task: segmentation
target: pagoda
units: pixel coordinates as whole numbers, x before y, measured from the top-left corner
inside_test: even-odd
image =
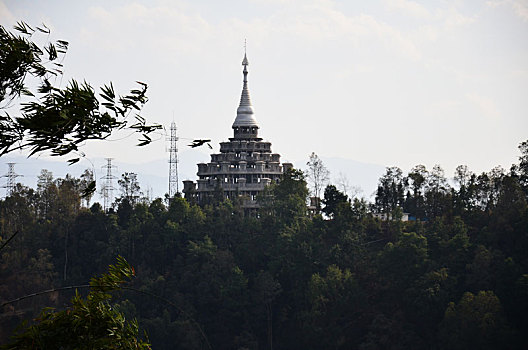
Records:
[[[243,85],[241,97],[236,117],[232,125],[233,137],[229,141],[220,143],[220,153],[211,155],[211,162],[198,164],[197,181],[184,181],[184,193],[186,198],[191,199],[200,204],[206,204],[214,197],[220,194],[225,198],[230,199],[240,198],[245,209],[258,209],[257,196],[263,192],[266,186],[279,181],[283,173],[292,167],[291,163],[280,164],[280,155],[271,151],[271,143],[263,140],[259,135],[259,127],[254,115],[254,111],[251,101],[248,86],[248,61],[246,53],[242,62],[243,68]]]

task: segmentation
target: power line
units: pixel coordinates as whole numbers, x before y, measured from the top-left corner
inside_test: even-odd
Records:
[[[17,163],[7,163],[8,165],[8,174],[3,175],[2,177],[7,177],[7,184],[1,187],[6,188],[6,197],[12,196],[14,192],[16,183],[16,179],[17,177],[21,177],[23,175],[16,174],[15,170],[14,169],[14,165]]]
[[[104,210],[107,211],[110,207],[112,203],[113,199],[113,190],[115,189],[113,185],[113,180],[117,178],[112,175],[112,169],[118,168],[112,164],[112,158],[106,158],[107,164],[101,167],[106,170],[106,175],[102,177],[103,183],[102,192],[101,190],[104,201]]]
[[[175,122],[173,121],[170,128],[171,132],[170,140],[169,157],[169,202],[179,191],[178,165],[178,152],[177,143],[178,139],[177,134],[177,128]]]

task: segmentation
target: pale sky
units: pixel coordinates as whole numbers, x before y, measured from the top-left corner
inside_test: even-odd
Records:
[[[181,138],[211,138],[215,147],[232,136],[231,125],[235,117],[242,86],[242,60],[246,38],[249,63],[249,87],[261,136],[272,143],[272,151],[282,154],[282,161],[302,161],[301,169],[312,151],[323,157],[334,157],[408,169],[417,164],[441,165],[450,177],[457,165],[464,164],[476,172],[487,171],[497,165],[507,168],[519,158],[518,144],[528,138],[528,1],[513,0],[493,1],[437,1],[419,2],[404,0],[356,1],[308,0],[190,1],[68,1],[0,0],[0,23],[9,28],[19,19],[35,26],[43,22],[52,29],[51,40],[64,39],[71,43],[64,63],[66,72],[62,85],[71,77],[89,82],[96,86],[112,81],[117,91],[128,92],[137,80],[149,83],[149,100],[143,112],[148,119],[168,126],[174,118]],[[167,157],[165,137],[144,149],[133,148],[134,139],[89,144],[83,150],[89,157],[111,157],[127,162],[145,162]],[[203,160],[207,161],[208,149],[203,149]],[[179,148],[188,151],[184,139]]]

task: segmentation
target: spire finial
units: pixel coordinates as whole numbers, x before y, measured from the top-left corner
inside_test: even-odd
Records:
[[[247,42],[245,38],[244,43],[244,58],[242,64],[242,65],[246,67],[244,67],[244,71],[247,71],[247,67],[249,64],[246,53],[247,47]]]
[[[240,104],[237,110],[237,116],[233,125],[233,127],[246,126],[254,126],[258,128],[256,121],[253,114],[253,108],[251,103],[247,81],[247,77],[248,73],[247,67],[249,64],[246,53],[247,42],[245,39],[244,44],[244,58],[242,62],[243,67],[243,86]]]
[[[242,64],[244,67],[243,71],[244,77],[244,84],[247,84],[247,76],[248,72],[247,67],[249,64],[246,53],[246,40],[245,38],[244,45],[244,58]]]

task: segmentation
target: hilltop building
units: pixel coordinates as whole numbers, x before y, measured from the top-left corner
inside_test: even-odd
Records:
[[[236,117],[232,125],[233,137],[229,141],[220,143],[220,153],[211,155],[211,161],[207,163],[198,163],[197,182],[189,181],[184,181],[184,193],[186,198],[191,199],[202,205],[221,193],[223,197],[233,199],[237,197],[241,197],[244,209],[258,209],[256,198],[268,184],[279,181],[282,174],[292,167],[291,163],[280,164],[280,155],[271,151],[271,143],[266,141],[259,137],[259,127],[255,118],[248,87],[248,60],[245,53],[243,61],[243,85],[241,97]]]

